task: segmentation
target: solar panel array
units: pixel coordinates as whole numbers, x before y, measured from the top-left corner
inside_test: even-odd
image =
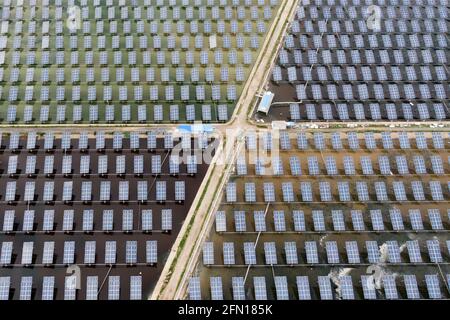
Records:
[[[188,175],[187,163],[179,159],[176,174],[171,173],[168,163],[170,157],[179,157],[171,150],[179,143],[179,137],[169,132],[160,131],[144,133],[83,132],[79,133],[62,132],[28,133],[1,133],[0,178],[1,193],[0,202],[3,207],[0,213],[0,265],[2,269],[0,284],[0,298],[32,300],[49,299],[146,299],[164,266],[161,255],[170,249],[177,235],[207,168],[207,163],[198,162],[195,166],[197,173]],[[67,267],[74,264],[81,268],[81,287],[77,289],[73,284],[78,282],[66,274]],[[201,153],[204,149],[198,148],[197,137],[187,137],[192,146],[191,152]],[[105,281],[104,289],[98,292],[109,267],[114,267]],[[156,162],[160,166],[157,176],[154,171]],[[165,140],[173,139],[172,144],[164,144]],[[163,193],[164,203],[157,202]],[[206,136],[206,147],[210,142],[210,138]],[[164,184],[164,193],[158,186]]]
[[[277,63],[273,69],[270,90],[275,93],[275,102],[292,102],[283,114],[294,121],[329,120],[443,120],[450,116],[447,103],[450,92],[448,68],[448,39],[445,35],[449,31],[448,12],[448,4],[444,1],[401,0],[391,1],[360,1],[310,0],[302,3],[297,9],[295,17],[284,39],[284,45],[278,54]],[[273,116],[277,117],[279,106],[273,106]],[[379,13],[379,18],[370,19],[374,10]]]
[[[237,157],[235,169],[226,185],[221,203],[215,216],[215,229],[203,249],[203,260],[198,263],[209,267],[197,269],[196,275],[202,285],[195,293],[197,298],[208,299],[214,296],[226,299],[341,299],[448,299],[447,281],[450,244],[447,238],[450,222],[448,171],[450,167],[448,149],[449,137],[447,133],[432,132],[410,133],[383,132],[379,133],[309,133],[293,131],[281,131],[279,135],[253,133],[247,137],[247,151]],[[222,284],[209,290],[209,281],[214,278]],[[379,276],[370,271],[371,267],[382,266]],[[256,151],[258,147],[271,150],[266,153]],[[246,279],[242,287],[241,277]]]
[[[0,43],[0,84],[1,121],[7,123],[108,123],[169,122],[201,120],[218,122],[227,120],[242,89],[242,85],[249,73],[265,35],[278,7],[278,1],[159,1],[155,3],[148,0],[125,2],[117,0],[104,2],[93,1],[70,2],[66,8],[62,1],[40,3],[19,1],[9,1],[2,4]]]

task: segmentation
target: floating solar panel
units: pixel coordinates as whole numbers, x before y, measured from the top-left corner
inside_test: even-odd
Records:
[[[432,132],[432,136],[433,146],[435,149],[444,149],[444,141],[442,136],[441,133],[437,132]]]
[[[266,284],[266,280],[264,276],[261,276],[257,277],[253,277],[253,281],[255,293],[255,300],[267,300],[267,293]]]
[[[116,262],[116,241],[106,241],[105,244],[105,256],[104,263],[107,264],[115,264]]]
[[[235,263],[234,247],[234,243],[232,242],[224,242],[223,245],[223,261],[224,265],[234,265]]]
[[[319,262],[317,250],[317,245],[315,241],[305,241],[305,247],[307,263],[310,264],[320,263]]]
[[[291,182],[284,182],[283,181],[282,186],[283,202],[292,202],[295,200],[294,195],[293,187]]]
[[[211,300],[223,300],[223,296],[222,279],[221,277],[210,277],[210,282],[211,296]]]
[[[311,291],[308,276],[296,276],[296,281],[299,299],[300,300],[311,300]]]
[[[409,299],[418,299],[421,297],[420,296],[417,283],[416,276],[414,275],[405,274],[403,277],[404,280],[407,297]]]
[[[137,241],[126,241],[126,253],[125,262],[128,264],[136,264],[137,262]]]
[[[43,277],[42,292],[42,300],[52,300],[54,299],[55,281],[55,277],[53,276],[45,276]]]
[[[431,193],[431,197],[433,201],[443,201],[444,199],[442,190],[441,185],[439,181],[430,181],[429,184],[430,191]]]
[[[412,229],[416,231],[419,230],[423,230],[424,227],[423,224],[421,213],[419,209],[410,209],[409,212],[409,216]]]
[[[15,211],[13,210],[5,210],[4,214],[3,225],[3,231],[7,233],[13,231],[14,229],[14,225]]]
[[[332,215],[333,227],[335,231],[343,231],[345,230],[345,226],[344,217],[342,210],[332,210]]]
[[[31,276],[23,276],[22,278],[21,276],[20,291],[19,300],[31,300],[32,290],[33,277]]]
[[[339,277],[340,288],[341,290],[340,294],[342,299],[345,300],[354,300],[355,298],[353,287],[352,277],[348,275],[344,275]]]
[[[374,277],[373,276],[361,275],[361,281],[363,292],[364,299],[368,300],[372,300],[376,299],[376,292],[375,288]]]
[[[161,229],[164,231],[171,231],[172,229],[172,210],[170,209],[164,209],[162,210],[161,211],[161,221],[162,219],[161,225]]]
[[[275,276],[274,279],[275,283],[276,295],[277,300],[289,300],[289,295],[287,281],[287,277],[285,276]]]
[[[444,171],[442,159],[440,156],[435,155],[430,157],[433,173],[436,174],[440,174],[438,175],[444,174]]]
[[[150,241],[146,241],[146,263],[152,265],[157,263],[158,259],[157,241],[155,240],[148,240]]]
[[[130,279],[130,300],[141,300],[142,298],[142,276],[131,276]]]
[[[398,294],[397,287],[395,281],[395,276],[393,275],[384,275],[382,278],[383,288],[384,286],[384,291],[386,299],[392,300],[393,299],[398,299]]]
[[[108,300],[119,300],[120,298],[120,276],[109,276],[108,279]]]
[[[142,210],[141,215],[141,228],[144,232],[148,232],[152,230],[153,228],[153,219],[152,210],[148,209],[144,209],[146,210]]]
[[[417,201],[421,201],[425,200],[425,196],[423,188],[422,183],[421,181],[413,181],[411,182],[411,186],[413,193],[414,199]]]
[[[336,264],[340,262],[339,258],[339,254],[337,245],[336,241],[327,241],[325,244],[326,251],[327,255],[327,262],[330,264]]]
[[[440,247],[439,240],[433,239],[435,240],[427,240],[427,243],[426,241],[429,257],[430,261],[433,263],[440,263],[443,261],[441,252]]]
[[[11,240],[10,242],[4,241],[2,244],[1,249],[0,260],[0,264],[4,266],[7,265],[11,264],[12,258],[13,243]]]
[[[411,240],[413,241],[408,241],[406,242],[409,258],[411,263],[422,263],[422,259],[420,249],[419,244],[417,240]]]
[[[435,230],[442,230],[444,229],[439,209],[428,209],[428,215],[432,229]]]
[[[24,213],[24,218],[23,223],[22,230],[26,232],[30,232],[33,231],[34,225],[35,211],[33,210],[25,210]]]
[[[69,265],[74,263],[75,257],[75,241],[65,241],[64,244],[64,250],[63,259],[63,263]]]
[[[126,232],[131,232],[133,229],[133,210],[131,209],[124,209],[122,212],[122,230]]]
[[[244,281],[244,277],[232,277],[232,284],[233,296],[233,300],[245,300],[245,294]]]
[[[269,265],[277,264],[277,258],[276,251],[275,242],[264,242],[264,243],[265,263]]]
[[[331,282],[329,277],[327,276],[319,276],[318,279],[319,288],[320,298],[322,300],[332,300],[333,298],[333,296],[331,286]]]
[[[245,212],[243,211],[234,211],[235,229],[236,232],[245,232],[246,230],[246,225]]]
[[[189,280],[188,288],[189,298],[191,300],[201,300],[201,293],[200,278],[198,277],[191,277]]]
[[[325,231],[325,222],[323,212],[322,210],[314,210],[313,209],[312,214],[314,225],[314,230],[317,231]]]
[[[425,276],[425,280],[429,298],[434,299],[440,299],[443,297],[442,294],[440,287],[439,279],[437,274],[426,274]]]
[[[206,265],[213,265],[214,263],[214,246],[213,242],[205,242],[203,246],[203,264]]]
[[[44,210],[44,218],[42,230],[45,231],[52,231],[53,229],[54,223],[55,211],[53,210]]]

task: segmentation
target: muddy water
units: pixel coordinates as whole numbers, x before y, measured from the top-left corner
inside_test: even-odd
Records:
[[[9,204],[4,201],[4,194],[0,194],[0,201],[2,205],[0,223],[3,223],[4,210],[15,210],[15,232],[8,234],[0,231],[0,242],[13,241],[13,252],[12,265],[0,268],[0,276],[11,276],[10,299],[18,299],[20,294],[20,282],[22,276],[33,276],[33,299],[42,299],[42,276],[55,276],[55,299],[64,299],[64,282],[67,266],[63,264],[64,241],[75,241],[75,263],[81,267],[81,289],[77,291],[76,299],[86,299],[86,276],[98,276],[99,287],[107,275],[120,275],[120,299],[130,299],[130,276],[142,275],[142,296],[144,300],[150,295],[163,268],[173,243],[182,225],[199,186],[207,170],[207,164],[198,164],[198,174],[191,177],[186,174],[186,164],[180,164],[180,174],[175,177],[169,175],[168,157],[162,166],[162,174],[157,177],[151,176],[151,155],[160,155],[163,161],[167,153],[163,148],[162,138],[157,141],[158,148],[152,153],[143,148],[136,154],[127,148],[118,153],[113,152],[111,139],[106,139],[106,149],[104,154],[108,155],[109,174],[101,178],[97,173],[97,159],[100,154],[95,149],[95,140],[89,139],[89,152],[83,154],[78,150],[71,150],[73,174],[67,177],[61,176],[62,150],[56,150],[52,153],[55,157],[55,176],[49,179],[43,175],[45,153],[42,140],[38,140],[37,163],[37,174],[33,179],[24,175],[26,158],[30,153],[22,149],[19,153],[18,167],[22,174],[15,178],[10,178],[6,173],[10,151],[5,149],[0,156],[0,168],[2,172],[0,179],[0,190],[4,192],[7,181],[17,180],[18,200],[13,204]],[[27,241],[34,241],[33,264],[30,268],[21,266],[22,244]],[[42,266],[43,246],[45,241],[55,241],[54,265],[47,267]],[[150,240],[157,240],[158,250],[158,262],[156,266],[146,265],[146,243]],[[104,264],[106,241],[116,241],[117,249],[117,263],[111,267]],[[84,249],[86,241],[96,241],[96,264],[92,266],[84,265]],[[153,233],[143,233],[141,226],[141,212],[145,209],[153,209]],[[42,201],[44,181],[55,181],[55,202],[47,205]],[[164,204],[155,203],[156,192],[153,184],[155,180],[167,182],[167,200]],[[94,232],[85,234],[82,229],[83,210],[94,209]],[[130,266],[126,264],[126,241],[137,241],[137,264]],[[114,209],[113,232],[108,233],[102,232],[102,212],[107,209]],[[99,201],[99,186],[101,181],[111,181],[111,200],[109,204],[104,204]],[[43,233],[43,210],[55,210],[54,231],[50,233]],[[92,181],[93,187],[92,203],[80,202],[81,181]],[[33,233],[22,233],[23,216],[26,209],[35,210]],[[172,231],[166,234],[161,231],[161,209],[172,209]],[[29,204],[23,202],[23,192],[26,181],[36,181],[35,201]],[[186,200],[182,203],[175,203],[174,198],[174,182],[182,180],[186,183]],[[87,154],[91,157],[91,174],[85,178],[79,175],[79,156]],[[122,232],[122,213],[124,209],[133,209],[133,231],[128,233]],[[74,210],[74,232],[64,233],[62,229],[64,210]],[[137,200],[137,181],[148,181],[149,201],[140,204]],[[62,186],[64,181],[73,181],[73,203],[65,205],[62,201]],[[116,177],[114,157],[121,154],[126,156],[126,170],[128,174],[123,177]],[[139,153],[144,156],[144,177],[136,177],[133,173],[133,156]],[[124,204],[118,202],[118,181],[129,181],[129,201]],[[99,294],[99,299],[107,299],[108,289],[107,279]],[[123,139],[124,149],[130,145],[128,139]],[[77,140],[72,140],[73,148],[78,146]],[[141,138],[141,146],[146,146],[146,140]],[[2,145],[8,145],[8,141],[3,140]],[[60,146],[60,141],[55,141],[55,146]],[[25,145],[25,141],[21,140],[21,145]]]
[[[443,298],[450,298],[449,293],[441,276],[450,273],[450,248],[447,243],[450,239],[450,223],[447,211],[449,195],[447,184],[449,179],[448,149],[442,150],[431,149],[417,150],[413,140],[411,150],[398,150],[398,142],[394,138],[394,150],[377,149],[372,151],[362,148],[356,152],[345,149],[340,152],[332,151],[328,142],[326,150],[322,152],[315,150],[299,151],[296,147],[296,142],[292,140],[292,149],[276,154],[281,157],[285,175],[274,177],[270,168],[266,169],[267,175],[256,176],[254,165],[250,160],[253,155],[246,154],[248,176],[233,175],[230,180],[237,183],[238,203],[226,203],[224,198],[220,209],[226,212],[226,232],[216,233],[214,225],[207,240],[214,242],[214,265],[204,266],[200,260],[196,275],[200,275],[202,298],[207,299],[211,298],[210,276],[222,276],[224,299],[233,299],[232,284],[232,277],[244,277],[248,273],[245,285],[246,299],[254,299],[253,276],[265,276],[268,299],[276,299],[274,276],[287,276],[289,299],[298,299],[296,276],[308,276],[312,299],[320,299],[317,277],[329,275],[335,277],[346,268],[350,268],[349,274],[352,278],[356,299],[363,299],[361,275],[370,274],[367,268],[371,265],[368,260],[366,241],[376,241],[379,247],[389,240],[396,240],[401,250],[401,264],[388,263],[381,266],[385,273],[397,275],[396,282],[400,298],[407,298],[402,275],[409,274],[416,275],[420,293],[422,298],[429,298],[424,278],[426,274],[438,274]],[[262,182],[270,182],[274,184],[276,202],[270,204],[266,217],[266,231],[261,233],[256,248],[256,264],[249,269],[245,264],[243,247],[245,242],[255,242],[259,235],[255,230],[254,211],[264,211],[268,205],[264,201]],[[366,181],[369,186],[370,202],[357,202],[356,189],[349,189],[354,202],[339,202],[336,181],[348,181],[352,187],[355,181]],[[403,246],[410,240],[418,240],[423,264],[411,264],[407,249]],[[430,261],[426,240],[439,240],[443,262],[438,265]],[[314,203],[302,203],[299,189],[300,181],[309,181],[313,183]],[[432,180],[441,182],[445,201],[438,202],[432,201],[426,185]],[[319,264],[313,265],[306,262],[305,241],[315,241],[318,249]],[[361,264],[349,264],[345,245],[347,241],[357,241]],[[318,181],[330,181],[334,200],[328,203],[320,202]],[[285,242],[295,242],[297,250],[298,264],[291,266],[287,265],[284,247]],[[394,208],[399,209],[404,223],[405,231],[394,232],[388,211]],[[294,187],[295,203],[282,203],[281,183],[287,181],[292,182]],[[265,264],[264,242],[274,242],[276,248],[277,264],[272,266]],[[424,184],[426,201],[418,202],[414,200],[409,182],[419,180]],[[373,232],[370,216],[370,210],[381,209],[385,231]],[[389,201],[381,202],[377,201],[373,185],[373,181],[386,181]],[[223,242],[234,242],[235,266],[224,266]],[[326,241],[337,241],[339,264],[329,264],[325,247]],[[439,209],[443,223],[444,230],[432,230],[428,214],[428,209]],[[408,201],[396,201],[391,187],[393,181],[402,181],[405,185]],[[292,210],[302,210],[305,215],[306,232],[295,232]],[[415,175],[412,158],[415,154],[425,157],[428,175]],[[256,203],[250,204],[244,201],[244,182],[256,182]],[[409,215],[409,209],[420,209],[424,230],[413,231]],[[327,176],[322,156],[335,156],[339,176]],[[359,232],[354,230],[351,218],[351,210],[362,210],[365,232]],[[438,155],[443,159],[445,175],[432,174],[429,156]],[[380,176],[377,158],[382,155],[389,155],[392,175]],[[345,231],[334,231],[331,210],[342,210],[345,224]],[[301,161],[302,175],[298,177],[291,177],[289,167],[289,156],[297,156]],[[398,174],[395,159],[396,154],[406,156],[411,174],[407,175]],[[326,232],[315,231],[312,210],[323,210]],[[356,176],[345,176],[343,170],[343,159],[345,155],[353,156],[356,172]],[[246,232],[235,232],[234,211],[245,211]],[[273,214],[275,210],[284,210],[286,231],[276,232]],[[319,176],[308,175],[307,156],[317,156],[321,172]],[[366,155],[371,158],[375,174],[371,176],[363,175],[359,158]],[[332,284],[334,298],[339,298],[337,282]],[[377,290],[378,298],[384,298],[384,289]],[[381,141],[377,139],[377,144],[381,149]],[[346,141],[342,140],[346,149]],[[365,145],[361,139],[361,146]],[[432,145],[430,139],[427,144]]]

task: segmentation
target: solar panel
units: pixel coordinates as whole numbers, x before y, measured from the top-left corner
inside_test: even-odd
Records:
[[[269,265],[277,264],[277,256],[276,251],[275,242],[264,242],[264,243],[265,263]]]
[[[9,176],[14,175],[17,173],[17,169],[18,157],[17,155],[10,155],[8,159],[8,167],[7,172]]]
[[[13,242],[11,240],[10,242],[4,241],[2,244],[0,258],[0,264],[3,265],[7,265],[11,263],[13,246]]]
[[[25,210],[24,213],[24,217],[23,222],[22,231],[28,232],[33,231],[34,225],[35,211],[33,210]]]
[[[440,248],[439,240],[435,239],[431,240],[427,240],[426,242],[429,256],[430,261],[433,263],[441,263],[443,260]]]
[[[444,140],[441,134],[442,133],[436,132],[432,132],[432,137],[433,145],[435,149],[444,149]]]
[[[368,300],[372,300],[376,299],[376,295],[374,279],[373,276],[361,275],[361,282],[363,290],[364,299]]]
[[[408,299],[419,299],[420,297],[419,291],[417,283],[416,276],[414,275],[405,274],[403,277],[405,285],[407,296]]]
[[[72,210],[64,210],[63,223],[62,230],[68,232],[73,230],[73,221],[74,211]]]
[[[223,292],[222,283],[222,279],[219,275],[219,277],[210,277],[210,282],[211,296],[211,300],[223,300]]]
[[[155,240],[148,240],[150,241],[146,241],[146,263],[149,264],[156,264],[158,259],[157,246],[157,241]]]
[[[342,299],[345,300],[354,300],[355,298],[353,287],[353,284],[351,276],[347,275],[343,276],[339,276],[339,280],[341,292],[340,293]]]
[[[19,300],[31,300],[32,290],[33,277],[31,276],[22,276],[21,279],[20,287],[20,291]]]
[[[170,209],[162,209],[161,212],[161,216],[162,220],[161,225],[161,229],[164,231],[171,231],[172,229],[172,210]]]
[[[255,293],[255,300],[267,300],[267,293],[266,284],[266,280],[264,276],[260,276],[256,277],[253,277],[253,281]]]
[[[378,247],[378,245],[376,241],[366,241],[366,246],[368,258],[369,263],[379,263],[380,261],[380,251]]]
[[[361,162],[362,171],[364,175],[373,175],[374,173],[373,169],[372,164],[371,158],[368,156],[361,156],[360,160]]]
[[[224,265],[234,265],[235,263],[234,247],[234,243],[232,242],[224,242],[223,245],[223,255]]]
[[[389,241],[386,241],[387,249],[387,259],[389,263],[401,263],[400,250],[397,241],[393,240]]]
[[[234,211],[235,229],[236,232],[245,232],[246,230],[246,225],[245,212],[243,211]]]
[[[216,214],[215,222],[216,228],[216,232],[225,232],[226,230],[226,216],[225,211],[217,211]]]
[[[425,200],[425,196],[423,188],[422,183],[421,181],[413,181],[411,182],[411,186],[413,193],[414,199],[417,201],[421,201]]]
[[[137,262],[137,241],[126,241],[126,255],[125,260],[127,264],[136,264]]]
[[[280,210],[274,210],[273,213],[274,225],[276,233],[277,232],[281,232],[286,231],[286,224],[284,211]]]
[[[116,241],[106,241],[105,244],[105,258],[104,263],[109,265],[117,263],[116,262]]]
[[[387,193],[386,185],[384,181],[375,181],[374,184],[376,196],[378,201],[388,201],[389,199]]]
[[[333,298],[330,279],[328,276],[318,276],[318,280],[320,297],[321,300],[332,300]]]
[[[142,276],[130,276],[130,300],[141,300],[142,298]]]
[[[386,299],[392,300],[393,299],[398,299],[398,294],[397,287],[395,281],[395,276],[393,275],[384,275],[382,278],[383,288],[384,286],[384,291]]]
[[[283,182],[282,185],[283,201],[286,202],[291,202],[295,201],[293,187],[291,182]]]
[[[54,298],[54,294],[55,286],[54,288],[55,282],[55,277],[53,276],[45,276],[43,277],[42,292],[42,300],[53,300]]]
[[[203,246],[203,264],[206,265],[213,265],[214,263],[214,246],[213,242],[205,242]]]
[[[412,229],[417,231],[418,230],[423,230],[424,227],[423,224],[421,213],[419,209],[410,209],[409,212],[409,216],[411,224]]]
[[[102,225],[102,230],[106,232],[114,230],[113,229],[113,220],[114,216],[113,214],[113,210],[103,210]]]
[[[313,210],[312,213],[313,220],[314,226],[314,230],[317,231],[325,231],[325,222],[323,212],[322,210]]]
[[[347,138],[350,149],[355,150],[359,149],[359,140],[357,135],[358,134],[354,132],[351,132],[347,133]]]
[[[429,184],[429,186],[431,194],[433,201],[443,201],[444,199],[440,182],[438,181],[430,181]]]
[[[243,277],[232,277],[232,281],[233,299],[236,300],[245,300],[245,296],[244,279]]]
[[[201,293],[200,278],[198,277],[191,277],[189,280],[188,288],[189,298],[191,300],[201,300]]]
[[[276,292],[276,296],[277,300],[289,300],[289,295],[287,281],[287,277],[285,276],[276,276],[274,277]]]
[[[95,263],[96,251],[96,241],[86,241],[85,244],[84,259],[84,263],[90,265],[88,264],[93,264]]]
[[[75,259],[75,241],[64,241],[64,248],[63,259],[63,263],[69,265],[69,264],[73,264]]]
[[[300,300],[311,300],[311,294],[309,281],[308,276],[296,276],[296,281],[299,299]]]
[[[45,265],[53,264],[54,256],[54,247],[55,243],[52,241],[45,241],[44,244],[43,252],[42,263]]]
[[[319,263],[318,255],[317,250],[317,245],[315,241],[305,241],[305,247],[307,263],[310,264]]]
[[[336,264],[340,262],[339,258],[339,254],[338,250],[337,243],[336,241],[327,241],[326,243],[325,241],[325,245],[327,256],[327,262],[330,264]]]
[[[306,229],[305,221],[304,212],[299,210],[293,210],[292,214],[293,216],[294,225],[294,229],[296,232],[305,231]]]
[[[33,201],[35,196],[35,182],[33,181],[27,181],[25,184],[24,201],[30,202],[28,201]]]
[[[432,229],[435,230],[443,230],[444,228],[439,210],[440,209],[428,209],[428,215]]]
[[[320,173],[319,165],[318,162],[317,157],[313,156],[309,157],[308,158],[308,164],[309,174],[312,175],[319,175]]]
[[[417,240],[410,240],[412,241],[407,241],[406,244],[410,261],[412,263],[421,263],[422,261],[422,259],[419,244]]]
[[[246,182],[244,186],[245,188],[245,201],[248,202],[256,202],[256,190],[255,183],[249,182],[247,184]]]
[[[129,232],[133,230],[133,210],[131,209],[124,209],[122,212],[122,230],[126,232]]]
[[[119,300],[120,298],[120,276],[109,276],[108,279],[108,300]]]
[[[442,294],[440,287],[439,279],[437,274],[426,274],[425,276],[425,280],[429,298],[432,299],[440,299],[443,297]]]

